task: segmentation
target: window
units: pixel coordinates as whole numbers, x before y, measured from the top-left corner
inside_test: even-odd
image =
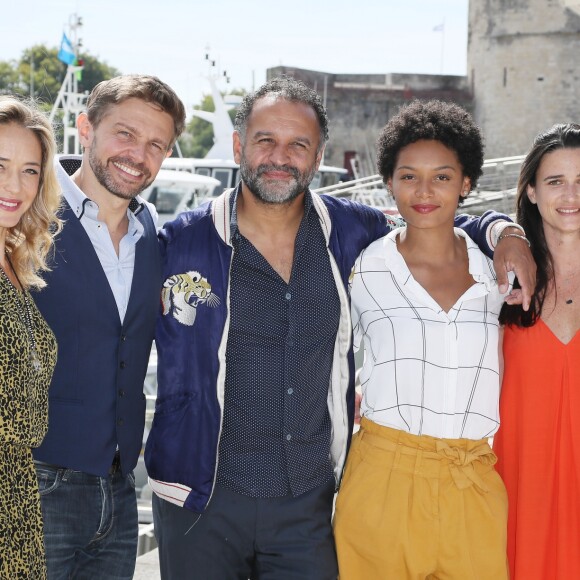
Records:
[[[232,169],[226,169],[220,168],[213,170],[213,177],[217,179],[221,182],[221,188],[216,187],[215,195],[219,195],[225,189],[233,186],[232,181]]]
[[[172,214],[177,211],[178,206],[186,193],[182,190],[158,188],[156,186],[153,190],[149,198],[149,201],[154,204],[159,214]]]

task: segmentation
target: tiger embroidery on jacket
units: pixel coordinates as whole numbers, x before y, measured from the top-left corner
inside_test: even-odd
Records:
[[[219,305],[220,301],[219,297],[212,293],[211,285],[198,271],[189,271],[182,274],[177,274],[169,277],[164,282],[161,296],[163,308],[163,315],[167,315],[171,312],[176,320],[181,323],[188,326],[193,326],[196,318],[197,311],[197,307],[202,304],[206,304],[211,307],[215,307]]]

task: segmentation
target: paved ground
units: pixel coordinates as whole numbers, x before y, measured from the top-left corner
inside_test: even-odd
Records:
[[[137,559],[136,569],[134,577],[134,580],[160,580],[158,553],[156,549],[141,556]]]

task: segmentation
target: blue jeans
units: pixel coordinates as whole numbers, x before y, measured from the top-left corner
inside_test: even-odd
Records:
[[[35,461],[41,499],[48,575],[49,580],[79,579],[96,580],[131,580],[134,573],[138,539],[138,520],[134,478],[132,473],[124,477],[120,471],[104,478]]]

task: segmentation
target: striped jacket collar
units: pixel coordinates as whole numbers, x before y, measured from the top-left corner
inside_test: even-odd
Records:
[[[221,239],[227,244],[231,246],[231,217],[230,206],[231,196],[236,194],[236,189],[227,189],[218,197],[212,201],[211,212],[214,225]],[[313,205],[319,217],[325,237],[328,246],[331,230],[331,219],[328,209],[321,196],[311,191]]]

